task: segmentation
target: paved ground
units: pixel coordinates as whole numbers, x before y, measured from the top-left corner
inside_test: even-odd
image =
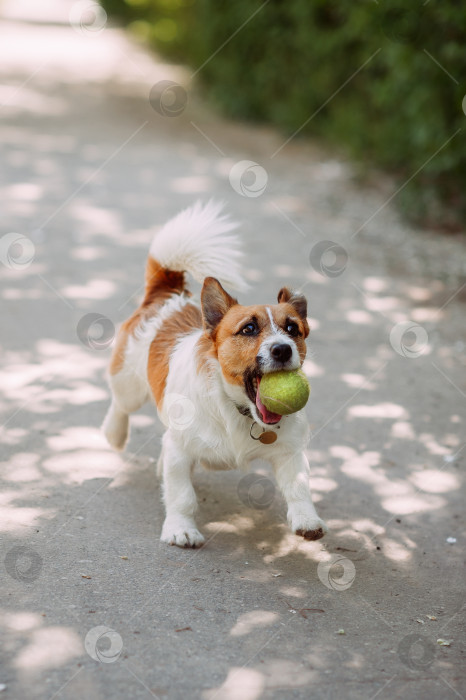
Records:
[[[460,363],[464,352],[464,251],[459,240],[407,228],[389,202],[395,188],[378,177],[363,187],[340,156],[294,139],[271,158],[285,141],[279,133],[219,121],[199,102],[187,72],[157,63],[108,25],[99,32],[68,25],[69,3],[47,4],[48,15],[6,2],[0,32],[2,316],[2,499],[1,526],[3,659],[0,680],[5,698],[199,698],[203,700],[248,700],[292,698],[466,698],[466,672],[462,662],[464,499],[460,493],[466,387]],[[283,282],[304,289],[308,296],[312,330],[306,370],[314,387],[307,410],[313,433],[309,448],[315,501],[332,530],[323,542],[302,542],[287,531],[284,502],[277,493],[263,509],[258,492],[240,500],[237,473],[195,474],[200,501],[200,523],[209,543],[200,551],[184,551],[158,543],[163,514],[154,467],[162,431],[150,406],[135,417],[128,453],[113,454],[98,431],[109,401],[104,376],[113,326],[132,310],[139,293],[146,251],[154,228],[194,199],[220,196],[242,225],[251,300],[272,301]],[[164,79],[183,83],[172,106],[180,116],[163,116],[149,103],[150,88]],[[265,168],[231,178],[246,194],[268,182],[261,196],[241,196],[228,181],[232,166],[247,159]],[[102,345],[85,333],[94,312],[110,319]],[[334,241],[333,254],[316,243]],[[267,465],[257,463],[257,472],[268,477]]]

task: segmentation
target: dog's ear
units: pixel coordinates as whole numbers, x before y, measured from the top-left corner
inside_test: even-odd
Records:
[[[238,302],[225,291],[218,280],[212,277],[207,277],[204,282],[201,294],[201,304],[205,331],[210,335],[214,332],[216,328],[228,310]]]
[[[292,305],[303,322],[304,332],[304,336],[307,337],[309,333],[309,326],[307,320],[307,300],[303,294],[294,292],[287,287],[283,287],[278,294],[278,303],[288,303]]]
[[[305,320],[307,317],[307,300],[303,294],[293,292],[287,287],[283,287],[278,294],[278,303],[288,303],[292,305],[302,320]]]

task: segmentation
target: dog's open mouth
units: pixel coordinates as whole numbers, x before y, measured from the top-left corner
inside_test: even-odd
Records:
[[[260,396],[260,387],[261,375],[258,373],[250,373],[245,378],[245,387],[249,398],[255,405],[259,416],[263,423],[268,424],[276,424],[281,420],[282,415],[269,411],[262,402]]]

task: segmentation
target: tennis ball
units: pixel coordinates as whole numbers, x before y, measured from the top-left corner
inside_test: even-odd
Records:
[[[272,412],[281,415],[287,415],[301,410],[307,402],[310,392],[310,386],[304,373],[301,369],[289,371],[279,371],[268,373],[262,376],[260,383],[259,390],[260,398],[265,407]]]

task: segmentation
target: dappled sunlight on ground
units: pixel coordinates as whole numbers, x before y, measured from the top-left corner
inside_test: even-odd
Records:
[[[242,636],[248,634],[256,628],[259,627],[267,627],[275,623],[279,618],[279,614],[268,611],[260,610],[255,610],[241,615],[235,625],[229,633],[233,636]]]
[[[43,670],[66,664],[82,655],[83,648],[82,641],[73,628],[53,627],[47,627],[46,629],[34,630],[30,636],[28,645],[23,648],[16,658],[15,665],[18,669],[29,674],[40,674]]]
[[[220,687],[203,693],[204,700],[256,700],[261,696],[265,686],[265,675],[258,671],[252,669],[239,667],[234,667],[229,670],[227,678]]]
[[[0,467],[4,482],[0,513],[5,604],[0,623],[11,672],[6,681],[17,698],[136,697],[138,691],[160,697],[201,697],[205,700],[260,700],[295,693],[297,698],[318,697],[406,697],[407,678],[419,697],[455,697],[440,675],[456,688],[461,680],[454,660],[460,657],[461,551],[464,535],[461,466],[464,461],[464,312],[461,287],[453,286],[446,275],[433,273],[456,244],[407,228],[389,206],[355,239],[350,234],[385,201],[376,187],[366,190],[353,178],[351,166],[313,144],[290,145],[276,161],[269,158],[283,137],[272,131],[221,122],[190,98],[186,112],[175,119],[162,118],[149,104],[149,88],[159,80],[186,80],[185,69],[156,62],[114,27],[89,38],[69,29],[67,12],[55,25],[0,24],[0,98],[3,126],[1,193],[3,222],[1,234],[18,231],[34,244],[33,258],[20,269],[2,263],[1,444]],[[151,404],[132,417],[130,442],[125,453],[112,452],[99,430],[110,400],[105,375],[116,326],[132,311],[143,290],[145,256],[154,231],[183,206],[211,197],[223,200],[240,225],[246,248],[245,277],[252,287],[239,301],[273,302],[284,283],[302,291],[308,297],[309,351],[303,367],[313,386],[308,404],[310,481],[317,509],[331,529],[324,539],[311,543],[290,533],[285,502],[276,487],[268,508],[247,507],[238,494],[241,473],[194,471],[199,525],[208,543],[199,550],[180,550],[159,543],[163,514],[160,485],[155,473],[163,431]],[[267,168],[267,190],[258,198],[240,197],[229,184],[230,168],[247,156]],[[88,632],[101,624],[119,633],[124,649],[118,662],[100,665],[83,647]],[[349,254],[344,269],[329,277],[311,259],[316,242],[334,240]],[[431,657],[421,673],[404,659],[399,644],[413,634],[428,640]],[[77,332],[87,314],[103,315],[111,331],[103,341]],[[8,563],[8,553],[25,546],[32,562]],[[253,470],[275,483],[268,465],[258,462]],[[454,640],[450,647],[436,645],[442,637]]]
[[[26,528],[37,526],[40,518],[48,519],[48,508],[30,507],[25,506],[21,503],[23,495],[21,491],[9,491],[8,493],[0,495],[0,499],[2,506],[2,516],[0,520],[0,529],[4,532],[9,533],[13,535],[18,534],[22,535],[27,532]]]
[[[460,488],[461,484],[459,477],[453,474],[449,474],[439,470],[421,470],[411,475],[410,480],[415,486],[417,488],[430,493],[446,493]]]

